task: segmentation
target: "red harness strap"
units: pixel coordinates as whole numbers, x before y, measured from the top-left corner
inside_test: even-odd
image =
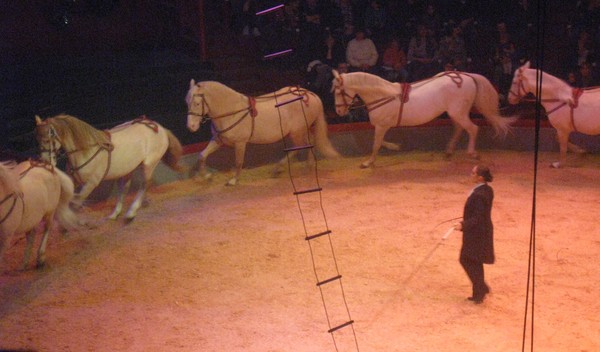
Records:
[[[250,112],[250,116],[253,118],[257,116],[258,113],[256,107],[256,100],[254,97],[250,97],[249,95],[248,100],[249,108]]]
[[[133,120],[132,123],[133,124],[139,123],[144,125],[151,129],[156,133],[158,133],[158,124],[154,121],[147,118],[146,115],[141,115],[141,116]]]
[[[411,89],[411,85],[408,83],[402,83],[401,86],[402,91],[399,97],[400,99],[400,104],[397,121],[397,125],[395,126],[400,126],[401,121],[403,113],[403,109],[405,102],[406,104],[409,100],[409,94]]]

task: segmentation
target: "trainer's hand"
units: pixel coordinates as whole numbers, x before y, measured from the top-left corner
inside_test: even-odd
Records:
[[[454,224],[454,226],[455,230],[460,231],[462,231],[462,222],[461,222]]]

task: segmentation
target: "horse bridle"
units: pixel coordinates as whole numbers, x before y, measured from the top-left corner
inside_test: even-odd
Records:
[[[509,90],[509,95],[513,95],[513,96],[517,97],[518,101],[519,102],[523,100],[523,99],[528,93],[525,88],[523,82],[523,69],[519,68],[517,72],[518,82],[513,81]],[[512,89],[516,85],[517,87],[516,92]]]
[[[335,79],[339,82],[339,86],[334,86],[334,95],[340,95],[342,99],[343,103],[344,104],[335,104],[335,108],[341,107],[345,107],[343,108],[349,109],[353,106],[357,99],[357,95],[352,96],[347,93],[343,87],[343,78],[341,77]],[[348,101],[349,98],[349,103]]]
[[[194,93],[192,96],[191,104],[192,106],[198,96],[201,100],[202,113],[198,113],[192,110],[190,105],[187,114],[189,115],[196,116],[201,118],[200,124],[204,123],[206,121],[210,120],[209,116],[208,118],[208,111],[210,111],[210,108],[207,101],[206,101],[204,93]],[[206,111],[205,109],[206,106]]]
[[[60,146],[62,144],[57,133],[55,129],[52,125],[47,122],[43,123],[48,126],[48,130],[47,135],[49,142],[49,148],[47,149],[40,144],[39,149],[40,153],[49,153],[49,162],[54,165],[57,163],[58,156],[58,152],[61,148],[55,144],[57,142]]]

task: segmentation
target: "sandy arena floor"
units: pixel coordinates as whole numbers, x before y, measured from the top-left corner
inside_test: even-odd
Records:
[[[39,351],[336,351],[316,280],[298,205],[287,173],[273,179],[270,165],[244,171],[239,187],[224,187],[229,173],[217,173],[211,182],[192,178],[159,186],[150,191],[150,205],[140,212],[134,223],[104,222],[94,229],[64,236],[54,233],[50,239],[47,268],[16,273],[25,241],[17,241],[6,256],[9,272],[0,276],[0,349],[33,349]],[[406,152],[382,155],[373,169],[358,169],[362,157],[318,162],[324,209],[347,302],[360,351],[404,351],[487,352],[520,351],[523,340],[533,193],[533,153],[485,150],[481,158],[492,165],[496,197],[493,214],[497,263],[486,267],[486,279],[493,290],[481,306],[466,301],[471,286],[457,259],[462,237],[456,231],[445,242],[440,239],[452,224],[446,220],[461,216],[463,204],[472,186],[469,176],[474,162],[459,154],[449,162],[439,152]],[[600,271],[596,263],[600,250],[600,229],[598,225],[600,158],[594,154],[574,163],[575,167],[558,170],[547,167],[558,156],[554,153],[542,153],[537,182],[534,350],[539,351],[600,351]],[[356,351],[350,327],[338,331],[338,351]],[[98,220],[110,213],[114,199],[91,206],[84,214]],[[321,212],[316,201],[304,215],[310,228]],[[304,167],[295,165],[294,172],[308,180]],[[326,307],[333,312],[341,307],[332,304]]]

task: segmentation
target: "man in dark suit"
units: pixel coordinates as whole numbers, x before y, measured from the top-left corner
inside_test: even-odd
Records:
[[[489,286],[485,283],[483,264],[493,264],[495,259],[494,255],[493,240],[493,226],[491,218],[491,212],[494,194],[492,188],[488,184],[493,178],[489,168],[483,165],[476,165],[472,171],[472,177],[473,181],[476,185],[473,189],[467,200],[464,208],[463,219],[460,223],[456,224],[455,228],[463,232],[463,242],[460,254],[460,262],[472,283],[472,295],[467,299],[477,304],[482,303],[485,297],[490,291]]]

